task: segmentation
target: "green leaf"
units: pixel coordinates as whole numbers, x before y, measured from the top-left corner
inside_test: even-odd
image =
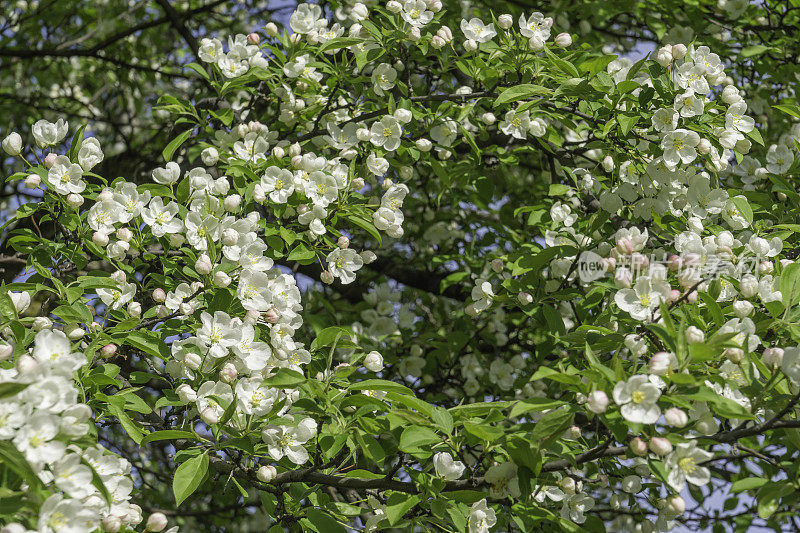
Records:
[[[15,395],[17,394],[29,386],[29,384],[23,383],[19,383],[7,382],[5,383],[0,383],[0,399]]]
[[[513,418],[518,417],[529,412],[540,412],[556,408],[566,404],[565,402],[558,400],[553,400],[546,398],[530,398],[517,402],[512,408],[509,414],[509,418]]]
[[[772,107],[792,116],[796,118],[800,119],[800,106],[794,105],[776,105]]]
[[[747,199],[743,196],[736,196],[731,199],[732,203],[734,204],[741,215],[747,220],[748,224],[752,224],[753,220],[753,212],[751,207]]]
[[[549,412],[542,417],[535,425],[531,435],[531,442],[540,442],[555,436],[559,436],[571,423],[573,414],[568,408],[560,408]]]
[[[373,238],[375,238],[379,245],[382,244],[382,238],[379,232],[372,222],[370,222],[360,217],[352,215],[347,215],[347,220],[367,231]]]
[[[368,379],[350,385],[349,390],[353,391],[370,390],[377,390],[381,391],[394,392],[414,397],[413,391],[404,385],[390,381],[378,379]]]
[[[306,513],[308,521],[310,525],[310,529],[318,533],[346,533],[347,530],[328,513],[315,508],[309,508]]]
[[[363,43],[365,39],[353,37],[338,37],[329,40],[319,47],[319,52],[324,52],[328,50],[335,50],[348,47],[357,44]]]
[[[399,443],[400,450],[405,451],[410,451],[418,449],[442,442],[442,438],[437,433],[430,429],[417,426],[412,426],[406,428],[401,435]]]
[[[759,488],[769,482],[768,479],[756,477],[749,477],[740,479],[733,482],[729,490],[730,493],[735,493],[747,491],[754,489]]]
[[[785,267],[781,275],[780,282],[780,289],[782,296],[782,300],[786,308],[790,308],[800,302],[800,263],[791,263]]]
[[[767,46],[758,44],[745,47],[742,49],[739,55],[740,58],[745,58],[754,57],[762,54],[771,49],[772,47]]]
[[[189,459],[177,467],[173,481],[173,491],[176,502],[176,506],[178,506],[196,491],[205,477],[208,470],[209,460],[208,455],[201,454]]]
[[[183,132],[170,142],[164,149],[162,153],[163,158],[167,162],[171,161],[172,157],[175,152],[189,137],[192,134],[193,128]]]
[[[550,90],[542,86],[530,84],[520,84],[504,90],[495,100],[492,107],[496,107],[499,105],[518,101],[529,98],[529,97],[549,93]]]
[[[155,441],[171,440],[184,439],[197,440],[198,436],[194,433],[189,431],[173,430],[161,430],[149,434],[143,438],[140,444],[142,446]]]
[[[626,137],[630,131],[639,120],[640,117],[637,115],[627,115],[621,114],[617,116],[617,120],[620,126],[620,130]]]
[[[88,125],[87,123],[81,126],[75,133],[72,140],[68,154],[69,159],[74,162],[77,161],[77,157],[83,142],[83,136],[84,132]]]
[[[395,526],[409,510],[413,508],[420,501],[420,497],[415,495],[410,495],[395,493],[388,499],[385,513],[390,526]]]
[[[269,377],[264,380],[264,384],[272,387],[281,388],[294,388],[306,381],[306,378],[300,373],[294,370],[287,368],[279,368],[275,375]]]
[[[0,462],[12,470],[31,487],[40,488],[42,484],[39,478],[34,472],[24,456],[8,441],[0,441]]]
[[[119,423],[131,438],[135,441],[137,445],[140,445],[144,437],[144,434],[130,417],[123,409],[113,404],[109,404],[108,409],[111,414],[118,419]]]
[[[482,423],[464,422],[464,427],[465,431],[486,442],[493,442],[503,436],[503,430],[488,423]]]

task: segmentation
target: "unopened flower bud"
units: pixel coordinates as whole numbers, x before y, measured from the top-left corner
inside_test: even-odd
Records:
[[[601,164],[603,168],[606,172],[612,172],[615,168],[615,163],[613,159],[610,155],[607,155],[601,162]]]
[[[200,414],[200,416],[204,423],[211,425],[216,424],[220,421],[220,417],[215,408],[211,406],[207,406]]]
[[[118,283],[125,283],[127,279],[127,277],[124,271],[120,270],[116,270],[116,271],[111,274],[110,273],[110,278]]]
[[[118,533],[122,527],[122,520],[120,517],[110,514],[103,518],[101,522],[102,530],[105,533]]]
[[[226,273],[222,271],[218,271],[214,273],[212,281],[212,285],[217,288],[224,288],[228,286],[232,281],[230,276]]]
[[[606,393],[601,390],[596,390],[589,394],[587,401],[587,409],[593,413],[600,414],[605,412],[609,404],[609,399]]]
[[[295,142],[290,145],[288,149],[288,154],[292,157],[299,155],[301,155],[302,151],[302,149],[299,143]]]
[[[157,512],[150,514],[147,521],[145,531],[157,533],[163,531],[166,527],[168,523],[166,516],[163,513]]]
[[[509,14],[503,14],[498,17],[497,22],[499,27],[503,29],[509,29],[513,24],[513,17]]]
[[[48,169],[52,168],[55,163],[57,156],[58,155],[54,153],[50,153],[45,157],[44,162],[44,167]]]
[[[134,317],[139,317],[142,312],[142,307],[139,302],[131,301],[127,306],[128,313]]]
[[[47,329],[52,329],[53,323],[51,319],[47,317],[35,317],[32,326],[35,331],[39,331]]]
[[[197,370],[203,363],[203,359],[200,355],[193,352],[188,352],[183,358],[183,363],[188,369],[193,370]]]
[[[670,44],[659,49],[656,54],[656,60],[661,66],[666,68],[672,63],[673,59],[672,52],[672,48]]]
[[[733,302],[732,306],[735,314],[740,319],[744,318],[748,316],[753,312],[754,308],[753,304],[746,300],[738,300]]]
[[[18,132],[12,132],[2,140],[2,147],[6,154],[10,156],[16,156],[21,153],[22,145],[22,138]]]
[[[332,284],[334,280],[334,276],[327,270],[323,270],[320,275],[320,279],[323,283],[328,284]]]
[[[518,300],[520,304],[525,305],[532,303],[533,299],[533,297],[528,293],[524,291],[520,291],[517,296],[517,300]]]
[[[19,374],[25,374],[31,372],[38,367],[38,361],[29,355],[28,354],[24,354],[19,357],[16,363],[16,369]]]
[[[661,437],[653,437],[650,441],[648,446],[650,450],[657,455],[661,456],[665,456],[672,452],[673,448],[672,444],[668,439]]]
[[[666,410],[664,414],[666,423],[671,426],[679,428],[685,427],[688,422],[688,417],[686,413],[682,410],[678,408],[673,407]]]
[[[685,45],[681,44],[676,44],[672,46],[672,54],[673,58],[678,60],[684,58],[687,52],[687,49]]]
[[[477,50],[478,46],[477,42],[471,39],[467,39],[463,44],[464,48],[467,52],[473,52]]]
[[[685,334],[686,340],[688,344],[701,343],[705,341],[705,332],[694,326],[690,326],[686,329]]]
[[[182,302],[179,307],[179,310],[181,314],[186,315],[190,315],[194,312],[194,308],[192,304],[188,302]]]
[[[72,340],[77,340],[83,337],[87,332],[80,326],[76,324],[68,324],[65,328],[65,332],[68,338]]]
[[[272,22],[268,22],[264,28],[266,34],[271,37],[276,37],[278,34],[278,28],[276,24]]]
[[[381,354],[376,351],[372,351],[366,355],[363,363],[364,367],[373,372],[380,372],[383,368],[383,358]]]
[[[106,358],[111,358],[116,354],[117,350],[117,346],[112,343],[104,345],[101,349],[101,353],[102,357]]]
[[[207,275],[212,271],[213,267],[210,258],[207,254],[201,254],[197,259],[195,263],[195,269],[199,274],[203,275]]]
[[[432,142],[428,139],[424,138],[420,138],[415,141],[416,148],[422,152],[429,152],[433,146]]]
[[[783,359],[784,354],[784,350],[780,348],[774,347],[776,348],[765,348],[763,354],[762,359],[765,365],[769,368],[774,370],[780,367]]]
[[[663,376],[670,370],[672,361],[672,356],[670,353],[661,351],[654,354],[650,360],[649,365],[649,370],[652,375]]]
[[[700,154],[708,154],[711,150],[712,146],[709,140],[705,138],[701,138],[696,148]]]
[[[32,189],[36,189],[41,183],[41,177],[37,174],[29,174],[25,179],[24,183],[26,188]]]
[[[241,202],[241,196],[237,194],[226,196],[223,202],[223,205],[226,211],[232,212],[237,210]]]
[[[744,351],[739,348],[727,348],[724,353],[727,359],[733,363],[740,363],[743,359],[744,355]]]
[[[486,112],[481,115],[481,119],[483,123],[487,125],[491,125],[495,123],[496,121],[496,117],[493,113],[489,112]]]
[[[498,274],[502,272],[504,268],[504,264],[503,260],[499,258],[494,258],[491,263],[491,267],[494,272]]]
[[[337,246],[342,249],[347,249],[350,243],[349,239],[345,236],[340,236],[337,241]]]
[[[639,456],[645,456],[647,453],[647,445],[640,437],[636,437],[630,441],[629,446],[630,449],[633,454]]]
[[[92,236],[92,241],[98,246],[103,247],[107,246],[109,242],[109,238],[107,234],[100,232],[94,232]]]
[[[392,13],[396,14],[401,12],[403,8],[400,2],[396,0],[390,0],[386,5],[386,9],[391,13]]]
[[[236,368],[232,363],[228,362],[220,369],[219,374],[220,380],[224,382],[229,384],[233,382],[238,377],[238,372]]]
[[[197,394],[195,390],[189,385],[184,383],[178,386],[175,391],[180,400],[185,404],[194,403],[197,399]]]
[[[561,33],[556,36],[555,41],[555,45],[561,48],[566,48],[572,45],[572,39],[570,34],[566,33]]]
[[[166,299],[166,295],[165,291],[161,288],[156,288],[152,293],[152,297],[155,302],[161,303],[165,301]]]
[[[125,227],[124,227],[117,230],[116,233],[117,237],[122,241],[128,243],[133,238],[133,234],[131,230]]]
[[[258,45],[260,42],[260,36],[256,33],[251,33],[247,35],[247,40],[248,44],[254,45]]]
[[[264,483],[269,483],[274,480],[277,475],[277,471],[275,467],[271,465],[266,465],[260,467],[257,471],[257,476],[258,480]]]
[[[681,515],[685,512],[686,506],[684,499],[680,495],[672,495],[667,498],[667,505],[673,514]]]

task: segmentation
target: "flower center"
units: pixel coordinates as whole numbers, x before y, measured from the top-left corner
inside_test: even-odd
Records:
[[[638,404],[642,403],[646,397],[645,393],[639,390],[635,390],[632,394],[632,399],[633,403]]]

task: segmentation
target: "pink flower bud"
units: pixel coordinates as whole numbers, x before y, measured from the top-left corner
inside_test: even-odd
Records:
[[[57,156],[58,155],[54,153],[50,153],[45,157],[44,162],[44,167],[48,169],[52,168],[55,163]]]
[[[258,45],[260,42],[260,36],[256,33],[249,33],[247,37],[247,42],[252,45]]]
[[[358,178],[354,178],[351,182],[351,185],[352,189],[358,191],[364,188],[365,186],[365,180],[360,177],[356,177]]]
[[[156,512],[149,516],[146,525],[146,531],[156,533],[164,530],[168,523],[166,516],[162,513]]]
[[[649,450],[657,455],[661,456],[665,456],[672,452],[673,448],[672,444],[668,439],[661,437],[655,437],[650,440],[649,445]]]
[[[681,295],[680,291],[676,289],[672,289],[667,299],[667,304],[672,304],[676,302],[680,299]]]
[[[209,425],[218,424],[220,417],[215,408],[211,406],[208,406],[201,412],[200,416],[203,421],[204,422]]]
[[[72,193],[67,196],[66,201],[69,206],[75,209],[79,208],[84,202],[84,197],[76,193]]]
[[[334,276],[327,270],[323,270],[320,275],[320,279],[323,283],[328,284],[332,284],[334,280]]]
[[[556,36],[555,41],[555,45],[561,48],[566,48],[572,45],[572,39],[569,33],[561,33]]]
[[[682,410],[678,408],[673,407],[666,410],[664,414],[666,423],[671,426],[679,428],[685,427],[688,422],[688,417],[686,413]]]
[[[273,307],[268,310],[264,313],[265,320],[269,323],[274,324],[279,321],[280,315],[278,311]]]
[[[207,254],[201,254],[197,259],[195,263],[195,269],[199,274],[204,275],[209,275],[213,268],[210,258]]]
[[[101,523],[102,529],[104,533],[118,533],[122,527],[122,521],[120,517],[110,514],[102,519]]]
[[[41,177],[37,174],[31,174],[26,177],[25,182],[26,187],[30,189],[34,189],[38,188],[41,182]]]
[[[668,269],[674,272],[679,270],[682,268],[683,262],[680,256],[674,254],[669,257],[668,262]]]
[[[8,344],[4,344],[0,345],[0,361],[2,361],[8,359],[12,354],[14,350],[13,346],[12,346]]]
[[[743,360],[744,352],[741,348],[729,348],[725,350],[725,355],[728,360],[734,363],[739,363]]]
[[[219,373],[220,380],[226,383],[231,383],[237,378],[238,374],[236,367],[231,363],[225,363]]]
[[[107,234],[100,232],[94,232],[92,236],[92,241],[98,246],[103,247],[107,246],[109,242],[109,238]]]
[[[647,455],[647,444],[639,437],[635,437],[630,441],[629,446],[630,449],[633,454],[639,456],[643,456]]]
[[[101,349],[101,355],[105,358],[111,358],[116,354],[117,350],[117,346],[112,343],[104,345]]]
[[[165,301],[166,299],[166,295],[165,291],[161,288],[156,288],[152,293],[152,297],[155,302],[161,303]]]
[[[498,258],[492,260],[491,265],[492,270],[496,273],[498,273],[498,274],[502,272],[504,268],[504,263],[502,259]]]
[[[31,372],[38,367],[38,361],[29,355],[28,354],[24,354],[19,357],[16,363],[16,369],[19,374],[25,374]]]
[[[650,360],[649,365],[649,370],[651,374],[659,376],[665,376],[671,367],[673,357],[671,353],[661,351],[654,354]]]
[[[125,283],[127,279],[127,277],[124,271],[120,270],[117,270],[111,274],[110,278],[118,283]]]
[[[337,246],[342,249],[347,249],[350,243],[349,239],[345,236],[340,236],[337,241]]]
[[[133,238],[133,234],[130,229],[124,227],[117,230],[116,234],[119,239],[124,242],[129,242]]]
[[[601,390],[596,390],[589,394],[587,402],[587,409],[596,414],[600,414],[605,412],[609,403],[609,399],[606,393]]]
[[[629,255],[633,252],[633,248],[631,240],[627,237],[623,237],[618,239],[616,243],[616,247],[619,252],[624,255]]]

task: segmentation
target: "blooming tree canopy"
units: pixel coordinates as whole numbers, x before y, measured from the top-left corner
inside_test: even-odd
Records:
[[[3,195],[0,251],[0,532],[264,531],[276,532],[417,531],[744,531],[756,526],[781,531],[798,526],[800,463],[800,245],[800,106],[797,98],[800,4],[791,1],[575,2],[408,0],[323,1],[318,4],[219,0],[61,3],[17,1],[0,19],[0,69],[15,74],[0,80]]]

